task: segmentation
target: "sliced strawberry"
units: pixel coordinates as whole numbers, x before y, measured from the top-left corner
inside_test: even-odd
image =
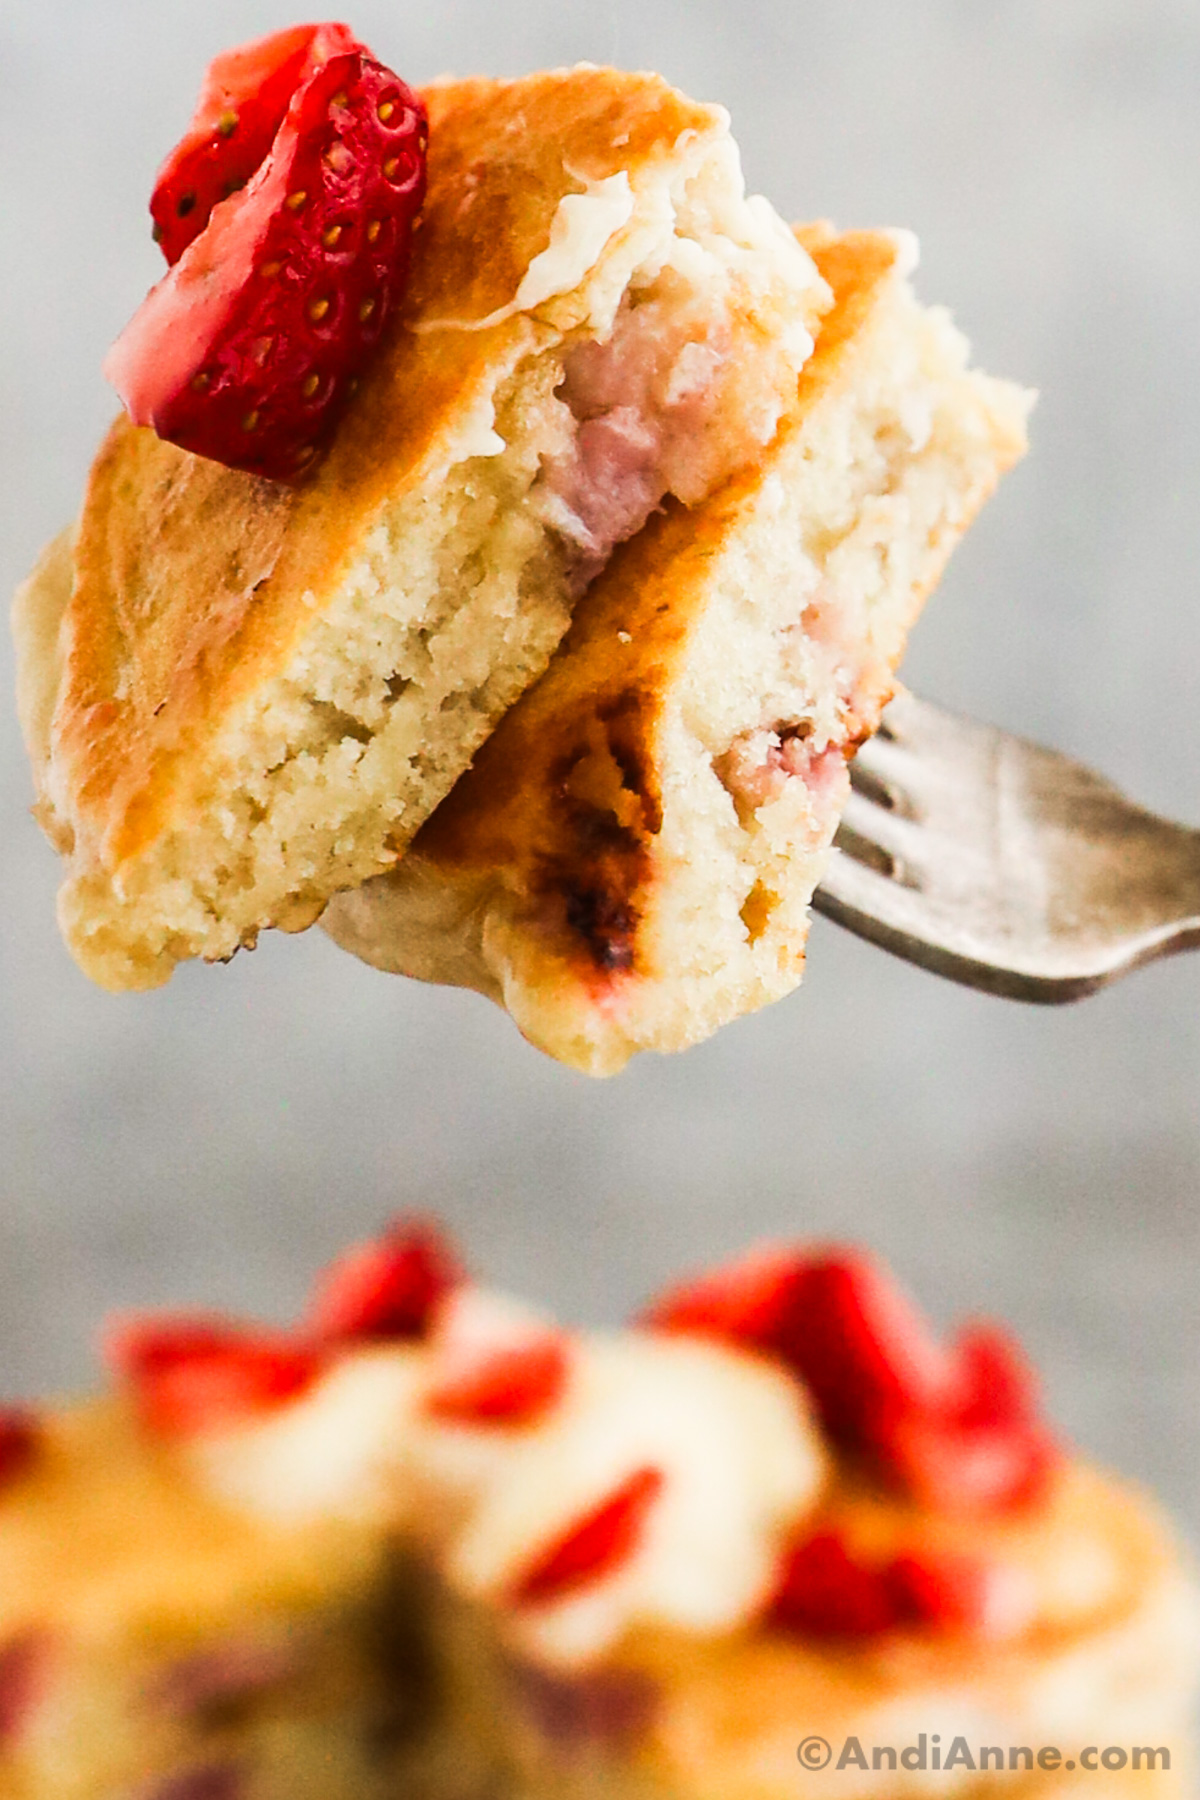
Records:
[[[814,1636],[867,1638],[902,1629],[980,1635],[988,1632],[997,1618],[996,1598],[1005,1573],[980,1559],[922,1547],[888,1559],[873,1558],[851,1550],[842,1531],[835,1527],[818,1531],[788,1552],[769,1619],[782,1629]]]
[[[23,1407],[0,1408],[0,1484],[16,1478],[28,1467],[36,1451],[39,1434],[39,1427],[35,1415]]]
[[[992,1613],[993,1570],[980,1559],[937,1551],[923,1550],[899,1555],[887,1566],[883,1577],[899,1622],[939,1631],[977,1633],[985,1631]]]
[[[963,1423],[992,1426],[1037,1421],[1040,1399],[1038,1377],[1016,1338],[1004,1325],[991,1321],[973,1321],[957,1330],[953,1345],[959,1386],[963,1392],[958,1414]]]
[[[883,1270],[861,1254],[835,1252],[809,1260],[782,1351],[812,1392],[830,1435],[849,1446],[871,1445],[895,1412],[922,1412],[941,1403],[953,1384],[953,1365],[918,1312]]]
[[[930,1510],[947,1514],[1010,1510],[1035,1504],[1044,1497],[1060,1460],[1056,1445],[1044,1428],[1025,1424],[971,1426],[951,1416],[909,1416],[893,1419],[888,1434],[875,1450],[882,1469],[901,1487]]]
[[[319,1375],[323,1361],[318,1351],[283,1332],[244,1326],[207,1315],[134,1315],[113,1319],[106,1328],[103,1348],[110,1367],[130,1385],[145,1423],[165,1435],[187,1435],[226,1428],[271,1410],[303,1393]]]
[[[191,242],[205,229],[214,207],[244,186],[267,158],[297,89],[333,55],[362,49],[351,30],[343,24],[296,26],[221,54],[209,66],[188,132],[160,169],[150,207],[158,243],[172,266]]]
[[[646,1321],[660,1328],[701,1331],[781,1357],[803,1380],[831,1437],[846,1451],[868,1460],[884,1476],[937,1511],[986,1510],[1032,1504],[1043,1495],[1057,1458],[1051,1438],[1039,1421],[1036,1378],[1012,1336],[1003,1327],[985,1322],[965,1326],[947,1349],[938,1343],[925,1321],[883,1270],[857,1251],[833,1249],[816,1252],[767,1249],[668,1296],[649,1311]]]
[[[674,1288],[649,1306],[639,1322],[657,1330],[696,1332],[776,1355],[787,1335],[805,1277],[807,1259],[792,1247],[769,1244],[755,1248],[736,1262]]]
[[[535,1422],[556,1406],[566,1386],[569,1364],[567,1341],[558,1333],[547,1333],[542,1337],[523,1344],[506,1345],[463,1359],[461,1368],[451,1371],[427,1399],[428,1412],[441,1419],[464,1424],[528,1425]]]
[[[859,1252],[833,1249],[819,1253],[768,1247],[667,1297],[646,1314],[647,1322],[660,1328],[698,1330],[782,1357],[806,1381],[832,1437],[854,1446],[871,1437],[881,1419],[895,1409],[925,1408],[939,1403],[953,1386],[953,1366],[921,1318],[884,1271]]]
[[[787,1556],[778,1589],[769,1614],[770,1621],[782,1629],[817,1636],[870,1637],[891,1630],[901,1621],[898,1606],[880,1569],[866,1564],[852,1556],[840,1532],[824,1529],[793,1548]]]
[[[418,98],[341,26],[290,31],[219,60],[210,77],[193,130],[163,170],[154,200],[172,270],[153,290],[111,350],[104,368],[134,421],[195,453],[274,479],[297,480],[309,466],[379,338],[406,278],[412,231],[424,197],[426,117]],[[232,101],[216,119],[238,118],[225,147],[214,149],[210,113],[223,96]],[[219,191],[244,178],[246,184],[222,199]],[[247,177],[246,168],[264,142],[267,148]],[[288,84],[281,122],[274,119]]]
[[[511,1602],[524,1606],[543,1605],[569,1595],[607,1575],[629,1560],[640,1546],[650,1510],[663,1489],[665,1478],[661,1470],[650,1465],[636,1471],[599,1505],[576,1522],[532,1562],[513,1584]]]
[[[454,1251],[437,1226],[425,1221],[395,1221],[378,1239],[352,1247],[333,1263],[319,1281],[308,1311],[313,1331],[322,1341],[337,1342],[420,1338],[427,1332],[443,1299],[466,1278]]]

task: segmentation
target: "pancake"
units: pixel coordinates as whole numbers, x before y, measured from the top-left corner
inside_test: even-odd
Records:
[[[429,1226],[348,1252],[292,1335],[241,1324],[240,1345],[316,1357],[307,1386],[273,1391],[183,1357],[165,1395],[127,1378],[116,1394],[30,1412],[35,1436],[24,1463],[0,1456],[0,1791],[13,1800],[402,1800],[818,1800],[831,1790],[861,1800],[990,1792],[1188,1795],[1194,1770],[1192,1713],[1200,1681],[1200,1595],[1175,1533],[1148,1497],[1063,1450],[1040,1491],[1002,1509],[942,1505],[881,1481],[827,1427],[814,1394],[781,1357],[670,1329],[572,1332],[466,1280],[442,1257],[442,1288],[400,1280],[406,1303],[388,1324],[377,1303],[406,1260],[430,1248]],[[781,1616],[776,1597],[792,1545],[833,1530],[870,1566],[907,1553],[934,1570],[974,1561],[994,1598],[971,1618],[893,1619],[847,1631]],[[634,1470],[658,1478],[649,1507],[622,1532],[577,1531]],[[817,1735],[843,1767],[798,1763],[797,1745]],[[1005,1767],[979,1768],[983,1747],[1001,1747]],[[1033,1759],[1056,1746],[1063,1766],[1052,1774]],[[141,1323],[171,1339],[180,1319]],[[969,1756],[939,1770],[960,1736]],[[841,1754],[851,1738],[870,1767]]]
[[[942,311],[922,309],[910,291],[911,241],[893,234],[815,228],[799,233],[836,297],[788,414],[769,452],[691,512],[671,504],[616,555],[585,597],[547,673],[507,715],[395,870],[333,900],[323,924],[341,945],[381,969],[476,988],[506,1007],[525,1036],[555,1057],[593,1074],[612,1074],[637,1050],[677,1051],[795,987],[802,975],[810,898],[823,870],[848,787],[847,758],[878,723],[909,628],[956,542],[1003,470],[1022,453],[1029,395],[967,369],[967,347]]]
[[[426,92],[431,132],[428,196],[404,303],[315,477],[295,490],[198,459],[120,419],[97,455],[74,540],[69,588],[62,553],[41,567],[16,600],[19,675],[39,790],[38,816],[67,861],[59,914],[69,946],[86,971],[109,988],[157,986],[184,957],[225,958],[270,924],[296,930],[314,921],[331,893],[390,867],[506,709],[545,667],[586,584],[667,492],[692,505],[769,442],[807,356],[828,290],[765,202],[746,198],[725,112],[689,101],[656,77],[585,67],[508,82],[453,81]]]

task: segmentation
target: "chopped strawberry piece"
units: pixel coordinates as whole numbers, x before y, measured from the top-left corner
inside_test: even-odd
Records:
[[[937,1511],[983,1510],[1032,1504],[1043,1495],[1058,1456],[1049,1435],[1039,1421],[1036,1378],[1011,1334],[1001,1326],[978,1322],[963,1328],[949,1348],[940,1345],[921,1316],[878,1266],[855,1250],[793,1251],[775,1248],[752,1253],[741,1262],[670,1294],[650,1310],[646,1321],[657,1328],[706,1332],[778,1357],[800,1376],[813,1396],[827,1432],[844,1450],[869,1460],[881,1474]]]
[[[1056,1446],[1044,1428],[1021,1423],[1005,1426],[974,1426],[953,1416],[909,1416],[893,1419],[887,1436],[876,1448],[880,1465],[903,1489],[931,1510],[944,1513],[964,1513],[1011,1509],[1034,1504],[1044,1496],[1059,1459]]]
[[[637,1470],[613,1493],[573,1525],[530,1564],[513,1585],[512,1603],[524,1606],[543,1605],[571,1594],[616,1570],[634,1555],[641,1543],[650,1510],[663,1489],[665,1478],[661,1470],[650,1465]]]
[[[340,25],[287,31],[219,59],[210,74],[192,130],[161,172],[153,206],[170,267],[111,350],[104,368],[134,421],[192,452],[270,478],[294,482],[307,471],[376,345],[405,283],[413,228],[424,200],[427,121],[419,99]]]
[[[884,1580],[899,1622],[942,1631],[981,1632],[989,1620],[992,1581],[990,1566],[978,1559],[925,1550],[896,1556],[884,1572]]]
[[[326,1342],[419,1339],[426,1334],[443,1299],[466,1278],[453,1248],[435,1225],[421,1221],[397,1221],[376,1239],[350,1248],[330,1266],[319,1282],[308,1311],[315,1336]]]
[[[29,1410],[21,1407],[0,1408],[0,1484],[16,1478],[28,1467],[37,1447],[39,1428],[36,1418]]]
[[[884,1560],[852,1552],[839,1528],[822,1529],[789,1551],[769,1616],[779,1628],[813,1636],[868,1638],[903,1629],[977,1635],[986,1632],[992,1623],[999,1572],[980,1559],[921,1548]]]
[[[1039,1414],[1039,1383],[1034,1369],[1013,1334],[1001,1324],[990,1321],[975,1321],[958,1329],[953,1344],[962,1396],[959,1418],[972,1425],[1006,1425],[1035,1422]]]
[[[430,1413],[443,1420],[467,1424],[527,1425],[535,1422],[557,1405],[566,1385],[570,1360],[565,1339],[559,1333],[548,1333],[533,1341],[499,1347],[464,1360],[462,1368],[449,1374],[430,1395],[427,1404]]]
[[[852,1557],[841,1533],[825,1529],[790,1550],[770,1613],[771,1622],[783,1629],[816,1636],[868,1637],[884,1633],[899,1623],[899,1611],[881,1571]]]
[[[303,1393],[318,1376],[323,1362],[318,1351],[283,1332],[245,1326],[206,1315],[139,1315],[114,1319],[105,1331],[104,1352],[111,1368],[131,1386],[143,1419],[150,1427],[166,1435],[187,1435],[226,1428],[271,1410]]]
[[[856,1253],[834,1253],[809,1260],[781,1350],[812,1392],[830,1435],[848,1445],[872,1444],[896,1412],[923,1412],[938,1405],[953,1385],[952,1364],[916,1310],[880,1267]]]
[[[38,1703],[46,1686],[52,1641],[47,1631],[36,1628],[24,1632],[0,1646],[0,1749],[18,1737]]]
[[[807,1258],[792,1248],[766,1244],[756,1248],[734,1263],[671,1289],[643,1313],[640,1323],[657,1330],[691,1332],[708,1335],[771,1354],[778,1354],[796,1309],[807,1266]]]

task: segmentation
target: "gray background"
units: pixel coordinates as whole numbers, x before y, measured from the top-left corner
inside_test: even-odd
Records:
[[[1044,1367],[1056,1415],[1090,1449],[1154,1483],[1200,1528],[1199,1470],[1200,956],[1160,966],[1073,1010],[1030,1011],[940,984],[817,922],[802,992],[682,1058],[642,1061],[604,1085],[544,1061],[480,998],[392,981],[354,965],[319,935],[271,941],[226,969],[187,968],[159,994],[115,999],[89,987],[60,946],[53,919],[56,862],[27,815],[28,783],[10,704],[0,715],[0,1045],[0,1384],[11,1393],[86,1380],[94,1325],[108,1303],[179,1297],[287,1313],[317,1259],[397,1206],[439,1210],[461,1230],[479,1267],[587,1319],[616,1316],[668,1272],[770,1231],[863,1234],[890,1256],[936,1313],[992,1307],[1016,1320]],[[1195,0],[513,0],[355,1],[351,22],[411,80],[450,70],[512,72],[583,58],[652,67],[731,108],[750,180],[790,216],[911,225],[923,238],[922,293],[952,305],[988,367],[1040,386],[1034,450],[963,549],[917,636],[907,673],[919,690],[1066,746],[1116,775],[1142,800],[1200,824],[1200,620],[1194,568],[1200,541],[1200,7]],[[0,216],[4,299],[0,351],[0,587],[9,588],[75,506],[92,447],[113,408],[99,360],[159,269],[144,215],[155,167],[184,126],[208,55],[297,17],[288,0],[0,0]]]

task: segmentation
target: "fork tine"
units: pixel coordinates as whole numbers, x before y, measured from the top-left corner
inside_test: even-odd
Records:
[[[914,885],[914,872],[922,863],[925,837],[920,824],[900,810],[879,804],[861,792],[852,791],[847,801],[836,841],[839,847],[878,868],[882,867],[881,851],[891,860],[893,877]],[[857,846],[870,845],[873,851],[867,856]]]

